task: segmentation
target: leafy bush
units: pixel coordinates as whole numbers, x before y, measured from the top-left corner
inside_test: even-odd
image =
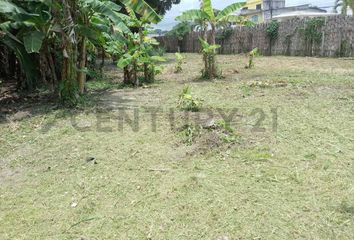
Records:
[[[186,86],[183,90],[179,97],[178,107],[184,110],[189,111],[195,112],[199,111],[202,107],[202,100],[194,97],[192,95],[190,86]]]
[[[279,22],[275,20],[274,20],[270,22],[266,29],[266,31],[267,35],[271,42],[272,43],[278,38],[279,28]]]
[[[267,28],[266,27],[266,32],[269,39],[269,55],[273,54],[272,53],[272,46],[277,38],[278,38],[279,32],[279,22],[275,20],[272,20],[269,24]]]
[[[185,58],[182,54],[177,52],[178,53],[175,53],[176,60],[175,73],[179,73],[183,71],[182,67],[183,61]]]

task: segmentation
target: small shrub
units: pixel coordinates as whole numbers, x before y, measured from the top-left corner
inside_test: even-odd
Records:
[[[192,95],[190,86],[186,86],[183,90],[179,97],[178,107],[184,110],[189,111],[195,112],[199,111],[202,107],[202,100],[194,97]]]
[[[248,56],[249,54],[249,60],[248,65],[244,68],[249,69],[250,69],[254,67],[254,57],[259,56],[259,52],[258,48],[253,49],[251,52],[249,52]]]
[[[183,71],[182,65],[183,63],[183,61],[185,58],[182,54],[177,52],[178,53],[175,53],[176,60],[175,73],[179,73]]]

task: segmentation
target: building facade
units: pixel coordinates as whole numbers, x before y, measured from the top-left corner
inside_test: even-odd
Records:
[[[302,12],[308,14],[312,13],[317,14],[326,13],[326,11],[310,5],[310,4],[289,7],[285,7],[285,0],[248,0],[244,7],[241,11],[241,16],[245,16],[255,23],[260,23],[267,22],[280,15],[287,14],[295,13],[297,12],[301,14]]]
[[[261,11],[263,8],[263,0],[248,0],[246,3],[246,4],[242,10],[242,13],[248,13],[250,14],[246,16],[255,23],[263,22],[264,21],[262,11]]]

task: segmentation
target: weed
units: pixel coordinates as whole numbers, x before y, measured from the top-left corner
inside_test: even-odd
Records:
[[[181,131],[183,138],[183,142],[187,144],[188,145],[192,145],[192,144],[196,138],[200,136],[201,134],[202,127],[200,125],[194,124],[187,124],[182,127],[182,131]]]
[[[235,130],[235,129],[230,126],[230,123],[225,122],[222,118],[221,120],[216,121],[216,123],[215,123],[218,129],[221,130],[218,134],[219,134],[220,139],[225,143],[236,143],[240,142],[240,135],[237,134]]]
[[[242,93],[244,97],[249,96],[251,96],[251,91],[252,93],[251,87],[247,85],[242,85],[241,88]]]
[[[217,121],[216,122],[216,126],[217,126],[222,129],[229,133],[234,133],[235,131],[230,125],[230,123],[224,122],[226,121],[222,119]]]
[[[202,107],[202,103],[203,101],[201,99],[193,97],[192,94],[190,86],[185,86],[181,94],[179,96],[178,106],[179,108],[187,111],[198,112]]]

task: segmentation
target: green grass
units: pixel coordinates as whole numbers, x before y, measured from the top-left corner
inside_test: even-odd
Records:
[[[132,89],[116,89],[114,82],[121,81],[121,73],[110,69],[107,73],[113,81],[88,83],[90,91],[111,89],[97,94],[96,107],[73,111],[60,109],[41,112],[19,122],[0,122],[0,239],[211,239],[354,239],[354,108],[354,61],[337,59],[274,57],[260,57],[255,59],[255,68],[250,70],[243,68],[248,58],[240,56],[217,56],[225,78],[212,81],[198,81],[202,65],[201,56],[187,53],[183,73],[174,74],[174,61],[169,62],[157,83],[144,88]],[[219,148],[210,143],[213,131],[200,131],[202,135],[187,145],[179,129],[184,115],[177,107],[178,97],[185,84],[191,85],[194,97],[204,99],[201,115],[206,114],[206,109],[239,109],[230,127],[238,137],[236,142],[224,142]],[[139,131],[133,131],[126,123],[122,132],[118,127],[118,107],[139,108]],[[156,131],[151,131],[151,114],[143,107],[161,107],[164,111],[158,114]],[[168,111],[175,107],[176,129],[171,129]],[[259,126],[253,127],[263,112],[266,116]],[[80,132],[71,125],[73,121],[86,130]],[[272,112],[277,107],[277,126]],[[134,110],[126,110],[127,115],[132,119]],[[94,156],[97,164],[85,161]],[[255,86],[252,82],[260,82],[267,87]],[[219,122],[222,116],[215,114],[215,120]],[[101,119],[101,126],[97,124],[97,118]]]

